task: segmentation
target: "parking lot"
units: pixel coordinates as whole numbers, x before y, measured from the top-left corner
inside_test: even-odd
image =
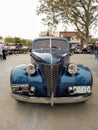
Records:
[[[0,130],[98,130],[98,61],[95,60],[94,55],[90,54],[76,54],[71,56],[71,62],[79,64],[82,64],[89,67],[91,69],[93,76],[94,81],[93,88],[93,94],[91,99],[85,103],[69,104],[63,104],[59,105],[55,104],[52,108],[50,104],[41,104],[23,103],[15,101],[10,95],[10,74],[13,67],[20,64],[26,63],[30,63],[30,54],[21,54],[17,55],[13,55],[7,56],[7,60],[0,61]]]

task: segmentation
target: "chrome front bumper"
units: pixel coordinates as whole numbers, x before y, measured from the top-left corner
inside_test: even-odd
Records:
[[[58,104],[63,103],[61,104],[66,103],[76,103],[86,101],[91,97],[91,95],[89,96],[85,96],[71,97],[55,97],[57,98],[53,97],[54,98],[50,97],[51,98],[45,97],[31,97],[20,95],[15,94],[11,93],[11,96],[15,99],[19,101],[29,102],[32,103],[44,103],[48,104],[49,102],[53,107],[53,104],[58,103]]]

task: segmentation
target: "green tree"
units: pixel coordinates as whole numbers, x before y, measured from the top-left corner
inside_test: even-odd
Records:
[[[32,40],[27,40],[27,43],[30,47],[32,44]]]
[[[32,40],[23,39],[18,37],[13,37],[15,38],[11,37],[5,37],[5,42],[8,43],[16,43],[14,44],[18,43],[22,43],[26,45],[31,45],[32,44]]]
[[[5,37],[5,42],[8,43],[14,43],[15,39],[14,41],[14,38],[10,37]]]
[[[15,43],[21,43],[21,39],[19,37],[15,37],[15,39],[14,37]]]
[[[59,23],[63,23],[65,26],[65,27],[71,24],[75,26],[77,31],[80,32],[81,36],[84,41],[88,42],[89,38],[90,31],[94,25],[97,26],[98,18],[98,0],[39,0],[40,4],[40,5],[37,10],[37,14],[39,15],[41,14],[45,14],[45,16],[42,20],[44,21],[44,24],[48,25],[51,31],[51,28],[56,27]]]
[[[27,40],[23,39],[22,38],[20,42],[24,44],[27,44]]]

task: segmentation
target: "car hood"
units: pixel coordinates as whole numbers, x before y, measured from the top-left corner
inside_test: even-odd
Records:
[[[31,55],[36,61],[48,64],[55,64],[60,62],[63,61],[64,57],[67,56],[68,53],[66,53],[62,55],[57,54],[45,53],[47,52],[43,53],[37,52],[33,52]]]

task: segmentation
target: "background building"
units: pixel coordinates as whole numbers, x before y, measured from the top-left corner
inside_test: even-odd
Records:
[[[70,43],[80,44],[81,43],[81,39],[79,37],[79,33],[77,32],[61,32],[63,31],[57,32],[49,32],[43,31],[45,32],[41,32],[40,35],[41,36],[49,36],[60,37],[64,37],[68,39]]]

